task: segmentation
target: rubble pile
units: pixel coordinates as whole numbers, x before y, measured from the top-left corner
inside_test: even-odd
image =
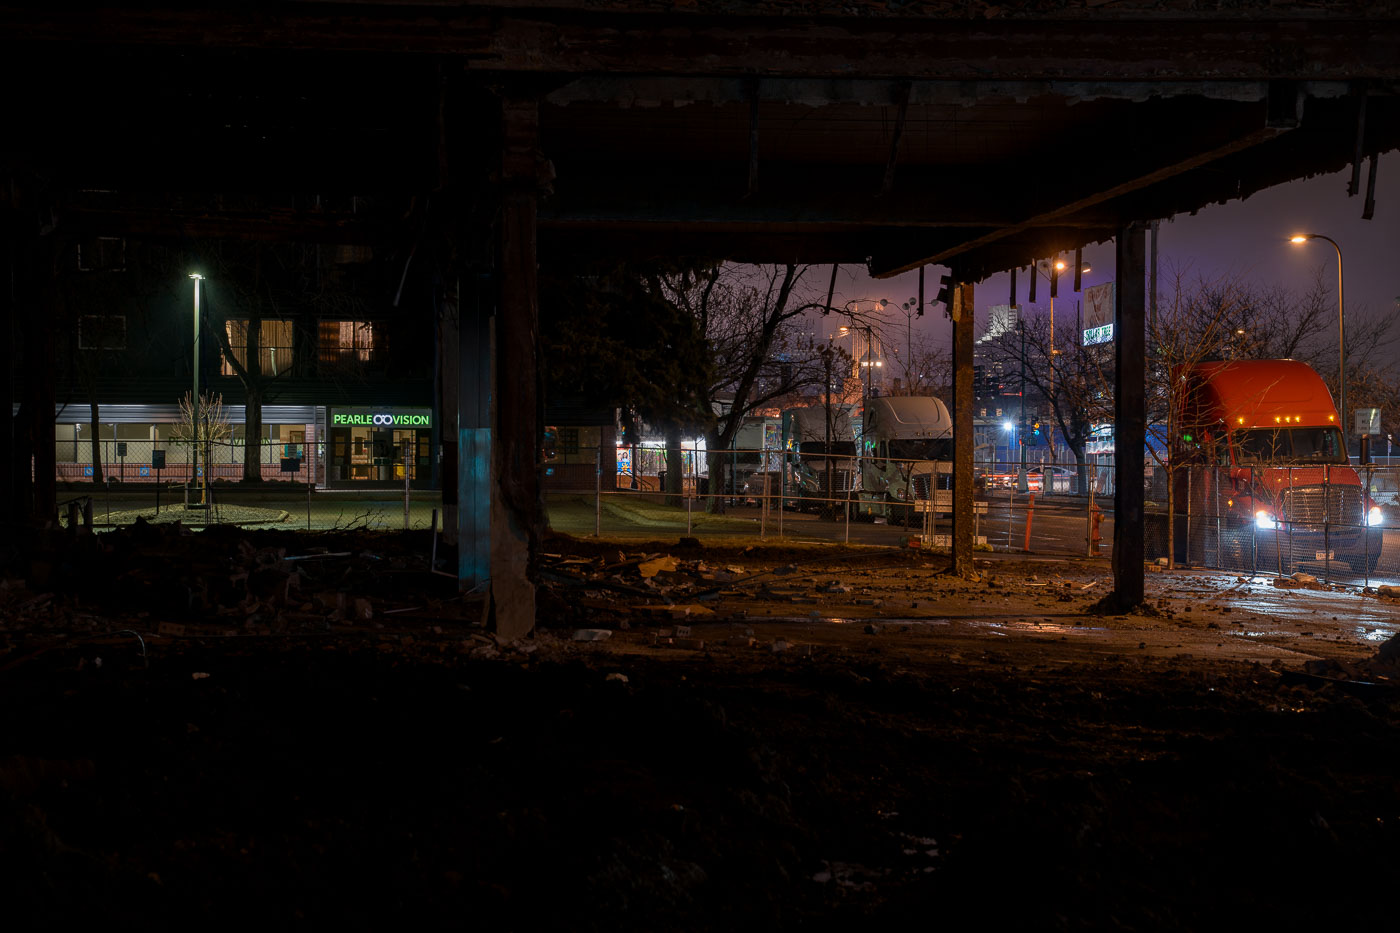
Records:
[[[431,572],[428,555],[407,550],[403,535],[368,532],[315,535],[252,531],[222,525],[194,534],[177,523],[157,525],[142,522],[101,535],[59,533],[39,540],[21,571],[23,580],[7,576],[0,587],[0,626],[11,631],[61,633],[131,627],[167,636],[285,634],[357,627],[383,628],[385,619],[457,618],[463,614],[454,576]]]
[[[1333,659],[1310,660],[1304,663],[1303,669],[1307,674],[1327,680],[1374,686],[1384,689],[1400,689],[1400,634],[1386,640],[1371,657],[1353,661]]]

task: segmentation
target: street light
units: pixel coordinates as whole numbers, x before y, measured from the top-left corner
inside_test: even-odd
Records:
[[[1055,381],[1054,366],[1057,351],[1054,346],[1055,338],[1054,306],[1059,274],[1069,267],[1063,259],[1032,261],[1031,266],[1031,296],[1033,300],[1036,274],[1043,275],[1050,284],[1049,372],[1048,377],[1049,392],[1053,395]],[[1024,441],[1026,430],[1025,407],[1025,339],[1024,322],[1018,318],[1018,327],[1021,333],[1021,427],[1020,462],[1017,485],[1018,491],[1029,492],[1026,462],[1026,447]],[[1089,263],[1081,263],[1078,270],[1080,275],[1092,271]],[[1075,288],[1079,286],[1079,277],[1075,278]]]
[[[1336,241],[1327,236],[1313,233],[1304,233],[1291,236],[1289,241],[1296,245],[1300,245],[1311,239],[1322,239],[1332,244],[1336,252],[1338,267],[1338,316],[1339,338],[1339,416],[1344,436],[1344,451],[1349,451],[1347,437],[1345,350],[1344,306],[1343,285],[1343,263],[1342,252]]]
[[[199,468],[198,464],[200,413],[199,378],[200,310],[200,288],[203,277],[200,273],[190,273],[188,277],[194,281],[193,330],[193,377],[191,410],[192,424],[192,471],[190,485],[200,489],[201,495],[196,508],[204,506],[203,485],[199,483]],[[189,487],[186,489],[186,508],[190,508],[189,497]]]

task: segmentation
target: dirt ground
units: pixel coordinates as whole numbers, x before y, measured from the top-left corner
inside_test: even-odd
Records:
[[[1095,606],[1112,584],[1106,561],[1029,561],[987,554],[974,581],[947,576],[943,557],[914,550],[702,547],[695,542],[605,544],[556,537],[541,556],[540,629],[525,641],[500,645],[482,625],[482,603],[430,568],[428,534],[295,534],[140,527],[104,535],[10,540],[0,592],[0,864],[14,929],[96,920],[117,925],[255,921],[382,929],[389,925],[508,930],[731,930],[757,927],[1126,930],[1389,928],[1394,909],[1385,891],[1400,862],[1400,697],[1394,656],[1400,611],[1390,595],[1216,574],[1150,572],[1141,611],[1105,615]]]

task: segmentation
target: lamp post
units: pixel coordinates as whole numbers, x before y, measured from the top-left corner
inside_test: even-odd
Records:
[[[1055,382],[1055,358],[1058,352],[1055,348],[1055,330],[1054,307],[1059,274],[1068,268],[1068,263],[1061,259],[1034,261],[1030,266],[1032,279],[1032,295],[1037,274],[1044,276],[1050,285],[1049,312],[1049,344],[1048,399],[1053,397]],[[1018,478],[1018,491],[1028,492],[1028,481],[1026,473],[1025,446],[1026,423],[1024,413],[1024,399],[1025,335],[1023,322],[1018,320],[1018,324],[1021,328],[1022,347],[1021,358],[1022,373],[1021,428],[1021,463]],[[1092,271],[1088,263],[1080,263],[1074,282],[1076,290],[1079,285],[1079,275]],[[1053,425],[1047,433],[1047,444],[1053,438]],[[1080,261],[1076,252],[1076,263]]]
[[[1290,237],[1291,243],[1300,245],[1311,239],[1322,239],[1332,244],[1336,252],[1338,269],[1338,317],[1339,339],[1339,417],[1344,438],[1344,451],[1349,451],[1347,436],[1345,345],[1343,276],[1343,260],[1341,248],[1331,237],[1313,233],[1302,233]]]
[[[191,415],[192,421],[192,469],[190,485],[200,490],[199,503],[192,507],[196,508],[204,506],[203,486],[199,481],[199,464],[200,405],[199,384],[200,305],[200,288],[203,277],[200,273],[192,273],[188,276],[194,281],[193,327],[193,368]],[[186,497],[186,507],[190,509],[188,486]]]

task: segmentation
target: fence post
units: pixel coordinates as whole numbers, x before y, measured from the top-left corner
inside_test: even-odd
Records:
[[[1259,572],[1259,521],[1254,515],[1259,509],[1259,500],[1250,498],[1249,521],[1249,577]],[[1249,490],[1257,489],[1254,485],[1254,468],[1250,465],[1249,472]]]
[[[404,474],[404,530],[408,532],[410,525],[410,442],[405,441],[402,446]]]
[[[1216,561],[1215,568],[1220,570],[1223,563],[1222,550],[1222,534],[1219,501],[1219,477],[1220,471],[1219,467],[1214,467],[1212,471],[1214,482],[1212,509],[1215,519],[1216,545]]]
[[[1365,466],[1366,474],[1360,500],[1362,533],[1363,541],[1363,586],[1369,589],[1369,572],[1370,568],[1369,553],[1370,534],[1369,513],[1367,506],[1369,499],[1369,493],[1373,487],[1373,466],[1368,462]]]
[[[1332,550],[1330,546],[1330,523],[1331,501],[1330,488],[1331,484],[1330,477],[1330,466],[1324,464],[1323,495],[1324,567],[1324,582],[1330,583],[1330,567],[1332,555]]]
[[[769,505],[768,497],[770,492],[770,477],[767,472],[763,472],[763,477],[762,496],[760,514],[760,540],[766,540],[766,522]]]
[[[595,456],[595,526],[594,537],[600,537],[601,511],[601,445],[597,450]]]

